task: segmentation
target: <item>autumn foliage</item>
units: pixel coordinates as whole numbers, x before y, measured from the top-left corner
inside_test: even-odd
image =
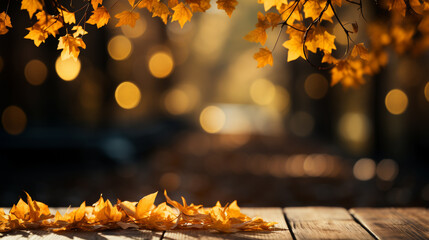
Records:
[[[252,218],[241,213],[236,201],[223,206],[218,202],[213,208],[205,208],[201,205],[187,204],[186,200],[182,197],[182,204],[169,198],[166,192],[163,192],[167,201],[157,205],[154,204],[158,192],[147,195],[137,202],[121,201],[119,199],[115,205],[101,196],[99,200],[91,206],[87,206],[84,201],[78,208],[69,208],[63,216],[57,211],[54,216],[46,204],[33,200],[27,193],[27,204],[21,198],[17,204],[13,206],[8,215],[0,207],[0,232],[7,232],[22,229],[41,229],[55,232],[76,229],[87,231],[95,231],[109,229],[125,229],[129,228],[159,230],[184,229],[194,228],[203,229],[210,229],[222,232],[253,231],[271,230],[276,223],[274,222],[266,222],[262,219],[258,217]]]
[[[249,32],[244,38],[249,41],[263,45],[254,56],[257,61],[257,67],[262,67],[273,64],[272,52],[276,46],[265,46],[268,37],[267,32],[279,29],[279,34],[286,34],[289,39],[280,44],[288,50],[287,62],[303,59],[315,67],[321,69],[329,70],[331,74],[331,86],[340,83],[347,87],[360,85],[365,82],[365,75],[373,75],[379,72],[380,68],[388,63],[388,56],[389,48],[393,48],[398,54],[418,54],[429,48],[429,0],[395,0],[363,1],[367,4],[373,4],[379,10],[382,21],[378,22],[368,22],[368,36],[370,45],[366,46],[361,42],[354,42],[354,35],[360,30],[357,22],[342,22],[337,12],[344,8],[354,7],[361,12],[361,17],[365,18],[363,12],[364,5],[362,0],[257,0],[263,7],[264,11],[257,13],[257,22],[254,29]],[[71,3],[62,5],[57,0],[21,0],[21,9],[27,11],[34,24],[26,29],[30,32],[23,38],[32,40],[36,46],[40,46],[50,36],[57,37],[62,29],[65,34],[58,37],[59,42],[58,49],[62,51],[61,55],[63,59],[72,58],[77,59],[81,49],[87,48],[82,38],[87,33],[86,24],[95,25],[98,29],[104,26],[111,20],[110,9],[103,5],[103,0],[81,0],[83,6],[78,9],[70,9]],[[128,2],[128,8],[115,15],[116,27],[125,25],[134,26],[140,15],[135,9],[140,8],[147,9],[155,17],[159,17],[164,24],[177,21],[182,28],[198,12],[205,12],[212,7],[210,0],[116,0]],[[347,49],[343,52],[339,53],[336,41],[337,36],[333,33],[333,24],[339,24],[347,39]],[[225,11],[230,18],[239,3],[235,0],[216,0],[217,9]],[[6,34],[13,26],[7,10],[0,13],[0,35]],[[46,12],[46,2],[53,2],[57,12],[53,15]],[[318,60],[313,60],[312,55],[319,56]],[[77,20],[76,13],[81,15]]]

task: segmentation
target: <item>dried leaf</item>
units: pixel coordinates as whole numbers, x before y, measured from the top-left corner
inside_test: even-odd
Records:
[[[225,11],[229,17],[231,17],[233,12],[238,4],[237,0],[218,0],[216,1],[217,5],[217,8]]]
[[[100,6],[102,7],[99,7],[92,12],[93,13],[87,21],[86,23],[97,25],[97,28],[101,28],[103,26],[107,24],[110,18],[110,15],[104,6]]]
[[[186,22],[191,20],[193,14],[192,14],[191,10],[184,5],[182,1],[181,3],[176,6],[173,8],[172,8],[174,11],[171,22],[178,21],[182,29],[183,27],[183,26]]]
[[[119,19],[119,22],[114,26],[117,27],[124,25],[128,25],[132,27],[134,27],[136,22],[140,17],[140,14],[135,12],[125,10],[125,11],[115,15],[116,16],[114,17]]]
[[[259,68],[263,67],[268,64],[272,66],[273,64],[273,57],[271,51],[266,47],[264,48],[260,48],[259,52],[254,54],[254,59],[257,60],[258,64],[257,67]]]

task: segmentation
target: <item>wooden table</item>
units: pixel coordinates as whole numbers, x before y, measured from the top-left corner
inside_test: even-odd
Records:
[[[150,231],[146,230],[115,230],[99,232],[75,232],[53,233],[42,231],[19,231],[3,234],[2,239],[101,239],[167,239],[171,240],[178,239],[182,240],[205,239],[213,240],[218,239],[292,239],[429,239],[429,210],[422,208],[355,208],[348,210],[338,207],[291,207],[289,208],[243,208],[242,212],[250,216],[259,216],[268,221],[278,222],[276,230],[268,232],[242,232],[230,234],[197,230]]]

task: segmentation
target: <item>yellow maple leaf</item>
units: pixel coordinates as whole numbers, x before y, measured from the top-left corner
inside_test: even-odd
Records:
[[[329,53],[324,53],[324,55],[321,61],[323,63],[336,64],[338,61],[339,60],[334,57]]]
[[[85,35],[89,32],[86,32],[82,27],[82,26],[77,26],[79,25],[75,26],[71,29],[76,32],[73,33],[73,36],[74,38],[81,37],[84,35]]]
[[[67,10],[58,9],[58,10],[60,14],[63,18],[64,22],[70,24],[76,23],[75,14],[71,12],[65,11]]]
[[[313,21],[319,17],[326,5],[327,1],[325,0],[320,0],[322,1],[316,0],[309,0],[304,4],[304,8],[303,10],[305,14],[305,18],[311,18]],[[326,20],[332,23],[332,17],[334,16],[334,12],[330,6],[329,5],[327,9],[323,14],[321,20]]]
[[[43,8],[43,7],[39,0],[22,0],[21,5],[21,10],[27,10],[29,14],[29,17],[32,18],[33,14],[38,10],[42,10]]]
[[[12,26],[10,18],[5,12],[1,12],[3,13],[0,13],[0,35],[3,35],[5,34],[10,30],[6,27],[12,28]]]
[[[125,11],[122,12],[115,15],[116,16],[114,17],[119,19],[119,22],[114,26],[117,27],[124,25],[128,25],[132,27],[134,27],[136,22],[140,17],[140,14],[135,12],[125,10]]]
[[[259,68],[263,67],[268,64],[272,66],[273,66],[273,57],[271,51],[266,47],[264,48],[260,48],[258,52],[254,54],[254,58],[258,63],[257,67]]]
[[[99,7],[95,10],[91,12],[93,13],[90,17],[86,22],[87,23],[95,25],[97,25],[97,28],[101,28],[103,26],[107,24],[110,18],[110,14],[109,13],[104,6],[100,6],[102,7]]]
[[[217,8],[222,10],[223,9],[227,13],[229,17],[231,17],[233,12],[238,4],[237,0],[217,0]]]
[[[37,23],[32,26],[35,28],[39,28],[43,31],[45,31],[49,34],[54,36],[55,37],[59,32],[58,30],[63,27],[63,23],[61,17],[62,16],[57,16],[47,15],[45,11],[41,11],[36,14],[36,18],[39,19]]]
[[[193,15],[190,9],[185,6],[183,2],[181,2],[176,6],[173,8],[172,8],[174,11],[171,22],[178,21],[181,27],[182,29],[183,27],[183,25],[188,21],[190,21]]]
[[[168,7],[171,8],[175,7],[178,3],[179,5],[179,1],[177,0],[168,0]]]
[[[282,4],[278,9],[278,12],[281,13],[281,17],[283,21],[287,21],[288,24],[293,24],[296,20],[298,21],[302,21],[303,19],[300,9],[302,9],[302,3],[300,2],[291,1],[291,2],[286,4]],[[297,4],[296,6],[294,5]]]
[[[99,4],[101,5],[103,0],[91,0],[91,4],[94,10],[96,10],[98,8]]]
[[[67,34],[64,36],[59,38],[58,50],[63,49],[61,56],[62,60],[64,60],[73,57],[76,61],[80,52],[79,47],[85,49],[86,45],[85,44],[81,38],[75,38],[69,34]]]
[[[306,58],[303,49],[303,43],[302,39],[294,37],[284,42],[283,45],[287,50],[288,48],[288,53],[287,62],[289,62],[297,59],[301,56],[304,60]]]
[[[165,24],[167,24],[168,18],[171,13],[168,7],[168,6],[161,2],[157,2],[153,4],[152,13],[153,13],[152,17],[160,17],[164,23]]]
[[[26,28],[30,32],[23,38],[28,39],[35,41],[34,42],[35,46],[39,47],[42,42],[43,44],[48,37],[50,35],[45,31],[36,26],[37,27],[33,26],[34,27]]]
[[[307,35],[306,43],[305,43],[308,50],[315,53],[317,52],[317,48],[324,52],[331,54],[332,50],[336,50],[335,41],[336,36],[329,33],[322,27],[317,27],[316,30]]]
[[[264,5],[264,9],[266,12],[274,6],[275,7],[278,9],[282,4],[286,4],[287,2],[287,0],[258,0],[258,3],[263,3]]]
[[[246,40],[252,42],[260,43],[261,45],[265,45],[265,43],[267,39],[267,34],[265,29],[261,27],[257,27],[257,28],[248,33],[244,38]]]
[[[364,67],[361,59],[355,60],[350,59],[346,58],[348,59],[341,60],[337,63],[331,71],[331,87],[341,82],[344,87],[356,87],[364,83],[365,81],[363,77],[364,73]]]
[[[139,7],[137,8],[147,8],[151,13],[153,6],[153,4],[157,3],[159,1],[155,0],[139,0],[139,2],[137,6]]]

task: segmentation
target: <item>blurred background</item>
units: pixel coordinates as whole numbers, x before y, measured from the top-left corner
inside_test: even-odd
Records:
[[[98,30],[89,25],[84,40],[88,48],[81,51],[78,61],[60,59],[56,39],[50,38],[38,48],[31,41],[23,38],[30,23],[27,12],[19,10],[19,4],[11,4],[10,9],[13,27],[8,34],[0,37],[0,159],[2,180],[0,184],[0,206],[12,206],[26,190],[35,199],[51,206],[76,206],[86,199],[87,203],[94,203],[102,192],[106,198],[135,201],[147,194],[166,189],[170,196],[177,199],[182,195],[191,202],[210,206],[219,199],[223,204],[237,199],[240,206],[297,206],[304,205],[373,206],[428,206],[429,200],[429,87],[426,67],[429,61],[427,53],[416,59],[390,53],[388,66],[357,89],[345,89],[340,86],[330,87],[329,72],[319,71],[302,60],[286,63],[287,51],[279,44],[274,51],[274,66],[257,69],[253,55],[260,47],[242,39],[255,26],[257,12],[264,9],[254,1],[241,1],[231,18],[217,8],[214,0],[208,13],[197,14],[181,29],[177,22],[164,25],[158,18],[154,19],[146,10],[139,10],[141,17],[134,28],[114,28],[115,20]],[[355,7],[340,12],[345,22],[358,20],[359,32],[354,39],[366,42],[365,24]],[[332,25],[337,33],[338,53],[345,52],[346,41],[339,26]],[[268,35],[267,47],[272,48],[278,36],[281,43],[288,40],[276,30]],[[128,1],[120,1],[111,15],[124,9]],[[372,8],[365,8],[367,18],[371,18]],[[114,1],[105,1],[105,6],[112,6]]]

